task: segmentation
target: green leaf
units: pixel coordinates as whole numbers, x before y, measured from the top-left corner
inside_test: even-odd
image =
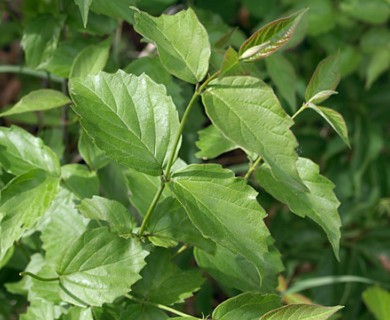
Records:
[[[96,306],[111,302],[118,297],[125,294],[130,290],[130,286],[140,279],[139,273],[145,265],[144,259],[149,253],[142,249],[140,242],[136,239],[129,239],[125,240],[110,232],[106,227],[96,229],[88,230],[79,238],[75,240],[65,252],[61,261],[58,265],[57,270],[62,288],[61,295],[63,300],[79,306],[85,306],[84,304]]]
[[[168,305],[176,303],[184,302],[185,299],[192,296],[194,291],[199,290],[203,282],[203,280],[198,270],[182,270],[173,263],[171,261],[171,257],[170,253],[167,249],[157,248],[146,258],[147,265],[141,272],[142,279],[140,280],[132,286],[132,294],[144,300],[159,304]]]
[[[85,165],[77,164],[68,164],[61,167],[61,176],[65,187],[75,194],[79,199],[89,198],[95,195],[99,194],[99,181],[96,172],[90,171],[88,169]]]
[[[85,28],[86,28],[88,21],[88,15],[92,0],[74,0],[75,3],[79,8],[83,23],[84,27]]]
[[[319,166],[307,158],[300,158],[297,162],[297,167],[300,177],[307,188],[309,192],[300,192],[293,190],[286,184],[281,181],[276,181],[268,165],[264,165],[259,168],[257,174],[257,179],[260,185],[270,194],[278,200],[288,205],[291,211],[299,216],[303,217],[307,216],[321,226],[327,235],[337,258],[339,257],[339,246],[341,221],[337,209],[340,204],[333,191],[334,185],[331,181],[319,174]]]
[[[170,318],[162,311],[152,306],[137,304],[133,304],[135,305],[130,305],[121,315],[120,320],[140,319],[145,320],[166,320]]]
[[[340,9],[344,12],[353,17],[359,20],[373,24],[383,24],[389,19],[390,15],[390,4],[385,2],[384,0],[372,0],[368,1],[362,0],[345,0],[340,3]]]
[[[11,108],[4,112],[0,113],[0,117],[28,112],[39,111],[43,111],[52,109],[60,107],[70,103],[70,99],[62,93],[58,91],[50,89],[39,89],[41,90],[32,91],[25,96],[16,104]]]
[[[204,159],[204,160],[209,159],[213,159],[226,152],[239,148],[239,146],[224,136],[221,131],[217,129],[214,125],[211,125],[206,128],[199,131],[199,139],[196,143],[196,146],[201,150],[196,153],[196,157]]]
[[[85,77],[89,75],[95,75],[99,73],[105,66],[109,57],[109,53],[111,44],[111,38],[109,38],[104,41],[96,45],[92,45],[85,48],[78,54],[73,62],[71,69],[69,78],[78,77]]]
[[[9,128],[0,127],[0,163],[5,170],[15,175],[19,175],[27,172],[33,169],[41,169],[55,175],[60,175],[60,165],[58,159],[53,151],[44,144],[41,139],[35,137],[26,131],[16,126],[12,126]]]
[[[366,87],[367,89],[371,87],[374,82],[379,78],[379,76],[389,69],[390,65],[390,55],[389,48],[381,48],[374,53],[370,60],[368,64],[367,69]]]
[[[78,149],[80,154],[85,161],[92,170],[100,169],[109,163],[110,159],[105,156],[105,153],[94,144],[85,132],[85,131],[81,129],[78,144]]]
[[[60,319],[63,320],[81,320],[79,319],[88,320],[95,320],[93,316],[93,314],[91,308],[72,307],[70,308],[69,308],[67,313]]]
[[[26,65],[32,68],[41,68],[47,60],[51,57],[56,48],[60,34],[64,21],[64,17],[56,17],[45,14],[43,15],[39,15],[28,21],[25,26],[21,44],[25,52]]]
[[[42,247],[45,251],[45,258],[48,263],[55,264],[62,258],[64,252],[73,241],[85,232],[88,220],[84,218],[77,211],[74,204],[76,197],[71,192],[64,188],[61,188],[50,207],[43,218],[44,220],[43,225],[40,229],[41,233]]]
[[[103,15],[109,16],[116,19],[120,18],[126,20],[130,24],[134,23],[131,11],[130,12],[129,7],[136,4],[137,0],[117,0],[113,1],[101,0],[93,0],[90,7],[90,10],[96,13]]]
[[[296,94],[295,96],[297,79],[294,67],[291,62],[282,55],[274,55],[269,57],[265,60],[268,74],[271,78],[272,82],[274,83],[281,95],[287,102],[293,111],[297,110],[296,109]]]
[[[303,10],[287,17],[276,20],[264,26],[257,31],[241,45],[239,52],[239,59],[247,62],[262,59],[272,54],[278,50],[291,39],[298,24],[303,15],[308,10]]]
[[[246,74],[246,73],[239,60],[238,53],[231,47],[229,47],[226,51],[224,57],[221,68],[220,67],[220,72],[222,76],[242,75]]]
[[[344,119],[341,114],[334,110],[329,108],[314,105],[313,103],[309,103],[308,106],[315,111],[331,125],[332,127],[341,138],[348,147],[351,147],[349,141],[348,134],[348,130],[345,122]]]
[[[161,61],[166,69],[175,76],[187,82],[194,83],[200,82],[205,76],[208,70],[209,59],[211,51],[207,33],[202,24],[200,23],[192,9],[184,10],[174,15],[163,15],[157,18],[150,16],[150,15],[133,7],[135,23],[134,29],[149,41],[154,43],[157,47]]]
[[[336,88],[339,83],[340,79],[339,55],[335,55],[327,58],[323,60],[319,63],[310,80],[306,90],[305,97],[306,101],[316,104],[320,103],[327,99],[333,92]],[[324,95],[314,98],[317,94],[324,91],[329,93],[329,95]]]
[[[335,313],[343,307],[341,306],[330,307],[326,307],[315,305],[291,304],[269,312],[261,317],[259,320],[276,320],[280,319],[287,320],[324,320],[328,319]]]
[[[76,207],[84,216],[88,218],[102,221],[106,221],[118,234],[124,237],[131,235],[132,229],[137,225],[130,213],[121,203],[114,200],[110,200],[99,196],[95,196],[91,199],[84,199],[81,204]]]
[[[179,125],[178,116],[171,98],[166,95],[166,91],[164,87],[155,83],[146,75],[137,76],[126,74],[122,70],[114,74],[100,73],[95,76],[89,76],[85,79],[73,78],[70,83],[70,92],[75,104],[72,109],[81,117],[80,122],[88,134],[107,155],[126,166],[151,175],[160,175],[168,161],[173,148],[174,141]]]
[[[287,181],[295,190],[306,190],[298,175],[295,164],[298,157],[295,151],[297,144],[295,137],[289,129],[294,123],[282,108],[271,88],[257,78],[240,76],[242,77],[228,77],[211,81],[202,97],[207,113],[214,125],[229,139],[247,151],[260,155],[272,168],[273,173],[278,180]]]
[[[39,217],[44,214],[49,207],[55,196],[58,190],[59,179],[52,176],[41,170],[32,170],[15,178],[1,191],[0,220],[0,262],[9,248],[11,248],[14,242],[20,239],[24,232],[33,226]]]
[[[231,288],[237,289],[243,292],[248,291],[254,291],[264,293],[273,292],[278,283],[278,274],[284,270],[282,265],[279,252],[269,245],[269,252],[264,255],[265,264],[264,267],[264,276],[261,283],[257,270],[254,265],[241,256],[233,253],[221,246],[217,245],[214,251],[209,253],[195,247],[194,255],[198,265],[212,276],[216,280],[224,286]]]
[[[22,320],[53,320],[58,319],[58,318],[61,314],[61,307],[59,306],[54,305],[53,303],[42,300],[34,300],[28,308],[26,313],[21,314],[19,319]]]
[[[267,215],[256,200],[257,192],[247,185],[244,180],[235,178],[233,172],[216,165],[191,165],[174,173],[171,180],[168,184],[177,199],[185,209],[191,221],[201,232],[203,236],[210,239],[233,252],[241,255],[255,265],[261,278],[264,272],[264,254],[268,252],[267,240],[269,233],[262,219]]]
[[[363,292],[363,300],[373,315],[374,313],[376,320],[386,320],[390,313],[390,292],[387,291],[378,287],[370,287]]]
[[[233,319],[250,320],[258,320],[260,316],[261,316],[267,312],[277,308],[281,306],[281,300],[279,296],[271,294],[265,295],[257,293],[246,292],[234,297],[227,300],[220,304],[214,311],[212,316],[213,320],[229,320]]]
[[[175,246],[179,241],[191,245],[199,247],[208,252],[213,252],[215,245],[211,240],[204,238],[198,229],[194,226],[183,208],[175,198],[171,197],[168,197],[160,201],[153,213],[146,228],[146,234],[148,234],[148,238],[155,246],[168,247]]]

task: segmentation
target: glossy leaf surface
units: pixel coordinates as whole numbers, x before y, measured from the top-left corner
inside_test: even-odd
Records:
[[[341,114],[334,110],[329,108],[325,107],[318,106],[311,103],[310,102],[309,107],[315,111],[331,125],[332,127],[341,138],[348,147],[350,147],[350,145],[348,135],[348,130],[344,119]]]
[[[178,116],[171,98],[166,95],[166,90],[162,85],[158,85],[145,75],[138,77],[119,71],[114,74],[100,73],[95,76],[90,76],[84,79],[74,78],[70,84],[70,92],[75,104],[73,108],[80,117],[80,121],[85,130],[101,149],[107,153],[105,154],[126,166],[151,175],[160,175],[172,151],[174,138],[179,126]]]
[[[274,21],[261,28],[242,44],[239,51],[239,59],[245,61],[255,61],[266,57],[278,50],[290,40],[293,35],[297,25],[306,10],[304,10],[287,17]]]
[[[309,101],[315,104],[321,103],[329,97],[327,96],[323,96],[313,99],[314,96],[320,92],[327,91],[334,91],[339,83],[340,79],[339,55],[335,55],[327,58],[321,61],[314,72],[310,80],[306,90],[305,98],[308,103]]]
[[[326,233],[335,253],[338,258],[339,246],[341,221],[337,210],[340,203],[333,192],[334,185],[330,180],[319,174],[319,166],[307,158],[300,158],[297,162],[297,167],[299,174],[309,191],[307,192],[300,192],[290,189],[289,186],[281,181],[277,181],[272,175],[270,168],[266,165],[261,166],[257,173],[257,180],[262,187],[275,198],[289,206],[290,210],[299,216],[303,217],[307,216],[321,226]]]
[[[271,88],[259,79],[241,76],[243,77],[229,77],[213,80],[202,95],[203,102],[207,113],[214,125],[229,139],[244,149],[259,155],[270,165],[276,178],[289,183],[294,189],[304,190],[305,188],[298,175],[295,165],[298,157],[295,151],[298,143],[289,128],[293,123],[289,116],[285,113]]]
[[[157,46],[161,61],[166,69],[175,76],[187,82],[194,83],[200,82],[205,76],[208,70],[210,54],[210,46],[207,33],[205,29],[199,21],[192,9],[182,11],[173,15],[163,15],[156,18],[133,7],[135,22],[135,30]]]
[[[213,319],[218,320],[229,320],[233,319],[250,320],[258,320],[260,316],[261,316],[267,312],[277,308],[281,306],[280,296],[274,295],[264,295],[257,293],[246,292],[234,297],[227,300],[222,303],[214,310],[213,315]]]
[[[104,303],[112,302],[116,298],[126,293],[130,290],[130,286],[140,279],[139,273],[145,264],[144,258],[148,255],[148,252],[142,249],[141,243],[135,239],[129,239],[125,240],[110,232],[107,227],[97,228],[98,229],[87,230],[80,238],[76,239],[66,251],[57,267],[57,272],[60,277],[60,282],[65,290],[61,290],[61,295],[64,300],[80,306],[89,305],[100,306]]]
[[[32,91],[25,96],[16,104],[11,108],[4,112],[0,114],[0,117],[28,112],[49,110],[55,108],[63,106],[70,103],[70,99],[62,93],[58,91],[50,89],[40,89],[35,91]]]
[[[19,127],[15,126],[11,126],[10,128],[0,127],[0,161],[3,168],[13,174],[18,175],[22,174],[34,169],[41,169],[55,175],[60,175],[60,165],[57,157],[54,152],[43,143],[41,139],[33,136],[33,135]]]
[[[206,238],[210,239],[233,252],[240,254],[256,266],[261,277],[264,271],[264,255],[268,250],[266,239],[269,235],[268,230],[262,220],[265,216],[265,212],[256,200],[257,192],[247,185],[244,180],[235,178],[233,172],[223,169],[219,165],[191,165],[175,173],[169,185],[174,195],[185,209],[190,219]]]
[[[281,319],[286,320],[324,320],[328,319],[339,310],[343,307],[342,306],[328,307],[313,305],[295,304],[291,304],[269,312],[261,317],[259,320],[277,320]]]

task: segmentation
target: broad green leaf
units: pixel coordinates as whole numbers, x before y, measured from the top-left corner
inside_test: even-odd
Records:
[[[110,159],[105,156],[105,153],[94,144],[85,132],[85,131],[81,129],[78,144],[78,149],[80,154],[85,161],[92,170],[100,169],[109,163]]]
[[[32,91],[25,96],[16,104],[13,107],[2,113],[0,113],[0,117],[28,112],[39,111],[43,111],[52,109],[60,107],[70,103],[70,99],[62,93],[58,91],[50,89],[41,89],[34,91]]]
[[[165,320],[169,319],[169,318],[166,313],[165,313],[161,310],[155,307],[151,306],[138,304],[133,304],[135,305],[130,305],[122,314],[119,320],[141,319],[144,320]]]
[[[62,258],[63,253],[73,240],[85,232],[88,220],[84,218],[77,211],[74,204],[76,197],[71,192],[64,188],[61,188],[50,207],[43,218],[44,220],[43,225],[39,228],[41,232],[42,247],[45,251],[45,258],[48,263],[55,264]]]
[[[288,205],[291,211],[299,216],[303,217],[307,216],[323,228],[333,248],[335,254],[338,259],[339,255],[339,246],[341,221],[337,210],[340,203],[333,192],[334,184],[325,177],[319,174],[319,166],[307,158],[300,158],[297,162],[297,167],[300,177],[307,188],[309,192],[300,192],[293,190],[286,184],[281,181],[275,180],[268,165],[264,165],[259,168],[257,174],[257,180],[262,187],[276,199]]]
[[[244,180],[234,177],[234,173],[217,165],[211,164],[209,165],[191,165],[174,173],[171,180],[168,184],[172,192],[185,209],[190,219],[206,238],[210,239],[233,252],[241,255],[255,265],[261,277],[264,273],[264,256],[268,251],[267,240],[269,233],[262,219],[267,215],[256,200],[257,192],[246,184]]]
[[[376,320],[386,320],[390,314],[390,292],[387,291],[378,287],[370,287],[363,292],[363,300],[373,315],[374,313]]]
[[[265,60],[268,74],[283,98],[285,99],[293,111],[297,110],[296,109],[296,94],[295,96],[297,79],[294,67],[290,61],[286,59],[283,55],[274,55],[269,57]]]
[[[182,270],[172,262],[170,252],[166,249],[156,248],[146,259],[147,266],[141,271],[142,280],[140,280],[132,286],[132,294],[144,300],[159,304],[170,305],[175,303],[184,302],[184,299],[192,296],[194,292],[199,290],[203,282],[203,280],[198,270]]]
[[[175,76],[187,82],[194,83],[200,82],[205,76],[208,70],[209,60],[211,51],[207,33],[202,24],[200,23],[192,9],[184,10],[174,15],[163,15],[157,18],[153,17],[146,13],[142,12],[133,7],[135,23],[134,29],[149,41],[153,42],[157,47],[161,61],[166,69]]]
[[[83,23],[85,29],[86,25],[87,27],[88,19],[89,9],[91,5],[92,1],[93,0],[74,0],[75,3],[79,8]]]
[[[19,319],[22,320],[53,320],[58,319],[62,312],[61,307],[57,305],[57,306],[50,302],[49,302],[42,300],[36,300],[31,303],[31,304],[27,309],[26,313],[21,314]]]
[[[90,10],[101,15],[109,16],[116,19],[120,18],[125,20],[132,25],[134,23],[131,11],[130,11],[129,7],[136,4],[137,0],[117,0],[113,1],[101,0],[93,0],[90,7]]]
[[[324,320],[328,319],[339,310],[344,307],[340,306],[330,307],[326,307],[315,305],[291,304],[269,312],[261,317],[259,320],[277,320],[281,319],[286,320]]]
[[[23,37],[21,43],[25,53],[26,65],[32,68],[39,68],[50,58],[57,46],[57,44],[64,21],[64,17],[56,17],[45,14],[43,15],[39,15],[28,21],[25,26]]]
[[[266,293],[273,292],[278,283],[278,274],[284,270],[282,265],[279,252],[269,245],[269,252],[264,255],[264,276],[261,283],[257,270],[254,265],[240,255],[233,253],[221,246],[217,245],[214,252],[209,253],[195,247],[194,254],[198,265],[210,274],[213,278],[226,287],[237,289],[243,292],[248,291],[254,291],[262,293]]]
[[[377,80],[382,73],[389,69],[390,65],[390,51],[388,47],[386,49],[386,47],[378,50],[374,53],[370,60],[368,64],[367,69],[366,88],[370,88],[373,83]]]
[[[353,17],[362,21],[367,22],[373,24],[380,24],[384,23],[389,19],[390,15],[390,4],[383,0],[372,0],[368,1],[362,0],[343,0],[340,4],[340,9],[344,12]]]
[[[86,218],[93,219],[108,222],[109,226],[113,228],[118,234],[124,237],[131,235],[132,229],[137,225],[130,213],[121,203],[114,200],[110,200],[99,196],[95,196],[91,199],[84,199],[81,204],[76,207]]]
[[[241,45],[239,52],[239,59],[247,62],[262,59],[272,54],[279,49],[291,39],[299,22],[306,10],[302,10],[290,16],[276,20],[264,26],[257,31]]]
[[[44,144],[41,139],[35,137],[31,134],[17,126],[11,126],[10,128],[0,127],[0,163],[5,170],[15,175],[19,175],[27,172],[33,169],[42,169],[54,175],[60,175],[60,165],[58,159],[53,151]]]
[[[72,243],[65,252],[62,259],[57,267],[57,272],[59,276],[62,287],[61,295],[63,300],[79,306],[89,305],[96,306],[111,302],[118,297],[126,293],[130,290],[130,286],[140,279],[139,273],[145,265],[144,259],[149,253],[142,249],[141,243],[136,239],[123,239],[112,233],[105,227],[88,230],[79,238]]]
[[[293,123],[290,118],[282,108],[271,88],[262,81],[252,77],[240,76],[242,77],[228,77],[211,81],[202,97],[207,113],[214,125],[229,139],[245,150],[259,155],[271,166],[273,173],[278,180],[287,181],[294,189],[301,190],[306,189],[299,177],[295,165],[298,158],[296,152],[297,142],[290,129]]]
[[[32,227],[40,216],[44,214],[49,207],[55,196],[58,190],[59,179],[52,176],[41,170],[32,170],[21,175],[13,179],[9,183],[1,192],[0,219],[0,261],[3,259],[5,254],[15,241],[19,240],[25,231]]]
[[[212,316],[213,320],[230,320],[234,319],[249,320],[258,320],[260,316],[268,312],[281,306],[281,300],[279,296],[271,294],[265,295],[257,293],[246,292],[234,297],[227,300],[220,304],[214,311]]]
[[[104,41],[98,44],[89,46],[83,49],[76,57],[72,65],[69,78],[78,77],[85,77],[89,75],[94,75],[98,74],[102,70],[103,70],[108,60],[111,42],[111,38],[109,38]]]
[[[220,130],[219,130],[213,125],[211,125],[206,128],[199,131],[199,140],[196,142],[196,146],[201,150],[195,154],[196,156],[205,160],[208,159],[212,159],[226,152],[239,148],[239,146],[225,137]]]
[[[68,309],[67,313],[60,318],[60,320],[95,320],[93,316],[93,314],[91,308],[72,307]]]
[[[89,198],[95,195],[99,194],[99,181],[96,172],[90,171],[85,165],[77,164],[68,164],[61,167],[61,175],[64,186],[68,189],[73,193],[80,199]]]
[[[321,96],[314,99],[313,98],[315,95],[323,91],[329,91],[330,95],[336,88],[339,83],[340,78],[339,55],[335,55],[327,58],[323,60],[319,63],[310,80],[305,93],[305,98],[307,102],[312,102],[313,104],[317,104],[322,102],[328,98],[328,96]]]
[[[201,248],[208,252],[214,252],[215,245],[211,240],[204,238],[198,229],[193,225],[184,209],[174,197],[168,197],[159,202],[150,219],[146,228],[146,234],[148,235],[148,239],[156,246],[167,247],[175,246],[179,242],[181,242]]]
[[[348,130],[345,122],[344,119],[341,114],[334,110],[326,107],[323,107],[312,104],[314,103],[309,103],[308,107],[312,109],[315,111],[328,122],[349,148],[350,146],[348,135]]]
[[[75,104],[73,108],[80,117],[80,122],[88,134],[107,155],[127,167],[152,175],[161,175],[173,149],[174,139],[177,133],[179,125],[178,116],[171,98],[166,95],[166,91],[164,87],[155,83],[146,75],[137,76],[126,74],[122,70],[114,74],[100,73],[95,76],[89,76],[85,79],[75,78],[70,81],[70,92]]]

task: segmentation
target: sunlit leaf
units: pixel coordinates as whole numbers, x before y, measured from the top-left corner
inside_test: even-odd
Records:
[[[114,74],[100,73],[95,76],[89,76],[83,79],[73,78],[70,83],[70,92],[75,104],[73,108],[80,117],[80,121],[86,132],[96,143],[99,148],[106,152],[106,155],[126,166],[142,172],[154,175],[160,175],[168,160],[172,151],[174,141],[179,125],[178,115],[171,98],[166,95],[166,91],[164,87],[155,83],[146,75],[137,76],[126,74],[122,70]]]
[[[16,104],[11,108],[6,111],[1,113],[0,117],[28,112],[39,111],[43,111],[52,109],[60,107],[70,103],[70,99],[62,93],[58,91],[50,89],[41,89],[34,91],[32,91],[25,96]]]
[[[207,33],[205,29],[199,21],[192,9],[182,11],[173,15],[163,15],[157,18],[150,16],[150,15],[135,8],[131,8],[134,10],[135,30],[157,46],[161,61],[166,69],[175,76],[185,81],[192,83],[200,82],[205,76],[208,70],[210,54],[210,46]]]
[[[136,239],[122,239],[116,234],[109,231],[106,227],[88,230],[79,238],[74,241],[67,249],[57,267],[57,272],[60,278],[60,282],[62,286],[61,296],[63,300],[79,306],[91,305],[96,306],[111,302],[116,298],[128,292],[131,285],[141,278],[139,274],[145,263],[144,259],[149,253],[142,249],[141,243]]]
[[[286,320],[324,320],[328,319],[339,310],[344,307],[340,306],[330,307],[326,307],[315,305],[291,304],[269,312],[261,317],[259,320],[277,320],[281,319]]]
[[[243,61],[253,61],[265,58],[281,48],[284,45],[292,38],[296,27],[306,10],[302,10],[290,16],[276,20],[264,26],[257,31],[241,45],[239,52],[239,59]]]

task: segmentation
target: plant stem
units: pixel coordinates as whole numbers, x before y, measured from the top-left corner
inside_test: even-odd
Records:
[[[143,220],[140,228],[139,235],[142,236],[144,232],[149,219],[150,219],[151,215],[153,212],[158,202],[165,187],[165,182],[163,181],[161,181],[161,183],[157,192],[155,195],[153,200],[150,206],[149,207],[147,212]]]
[[[196,100],[200,94],[197,87],[185,111],[181,121],[179,129],[175,138],[174,145],[173,149],[168,162],[165,176],[168,181],[170,178],[171,173],[171,169],[175,159],[177,150],[180,140],[182,134],[190,112]]]
[[[40,281],[49,282],[58,281],[59,279],[59,277],[51,278],[43,278],[30,272],[24,271],[26,272],[21,272],[20,275],[23,276],[29,276]]]
[[[293,120],[302,112],[306,109],[308,108],[307,103],[304,103],[295,113],[291,118]]]
[[[194,93],[185,111],[181,120],[179,128],[175,138],[172,151],[169,158],[164,176],[162,176],[162,180],[159,188],[143,220],[140,228],[139,235],[142,236],[144,232],[149,219],[155,208],[158,202],[165,187],[165,183],[170,180],[171,174],[171,170],[174,162],[176,158],[177,151],[181,137],[188,119],[191,110],[195,104],[197,99],[210,81],[217,77],[219,74],[219,70],[211,76],[200,86],[196,86]]]
[[[248,180],[253,171],[254,171],[259,164],[262,159],[263,158],[259,156],[254,163],[251,164],[249,168],[244,177],[245,180]]]
[[[137,302],[141,304],[144,304],[156,307],[162,310],[167,311],[171,313],[175,314],[182,317],[192,317],[192,316],[174,309],[164,305],[160,304],[158,304],[147,301],[142,300],[134,297],[128,294],[123,295],[130,300]]]
[[[16,73],[21,74],[28,75],[44,79],[47,79],[48,74],[46,72],[38,71],[32,69],[27,67],[15,65],[4,65],[0,66],[0,73]],[[51,80],[58,83],[62,83],[66,79],[53,75],[51,75]]]

